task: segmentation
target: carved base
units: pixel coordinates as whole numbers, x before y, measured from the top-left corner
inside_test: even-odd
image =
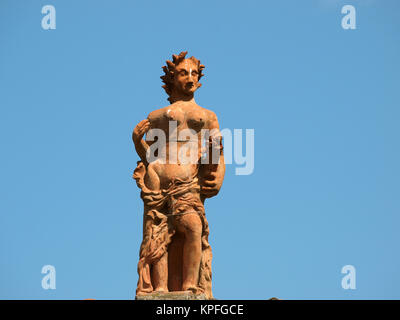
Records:
[[[135,300],[207,300],[206,296],[203,294],[194,294],[193,292],[189,291],[173,291],[171,292],[154,292],[137,296],[136,295]]]

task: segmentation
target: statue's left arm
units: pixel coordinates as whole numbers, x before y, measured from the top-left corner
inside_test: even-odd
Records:
[[[208,128],[210,131],[209,147],[208,149],[209,155],[208,159],[209,163],[200,165],[200,175],[201,193],[203,198],[208,198],[217,195],[222,185],[224,177],[225,171],[225,166],[221,133],[220,133],[218,120],[214,112],[210,112],[210,116]]]

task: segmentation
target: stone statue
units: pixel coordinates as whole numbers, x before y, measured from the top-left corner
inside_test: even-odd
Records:
[[[209,230],[204,209],[204,199],[217,195],[221,187],[225,171],[222,142],[218,121],[215,113],[196,104],[193,93],[202,85],[198,82],[203,75],[204,66],[195,57],[185,58],[188,52],[182,52],[178,55],[173,55],[173,61],[166,61],[167,65],[163,67],[165,75],[161,76],[170,105],[152,112],[135,127],[132,136],[135,147],[140,159],[133,175],[141,192],[141,197],[144,203],[143,236],[138,265],[139,276],[136,293],[137,297],[156,292],[190,291],[196,294],[202,294],[208,299],[212,299],[211,278],[211,267],[212,253],[208,240]],[[162,139],[148,139],[152,130],[165,132],[165,143],[161,143]],[[148,159],[154,145],[158,147],[157,154],[165,156],[166,162],[159,158]]]

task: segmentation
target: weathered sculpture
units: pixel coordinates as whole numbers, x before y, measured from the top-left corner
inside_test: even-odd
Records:
[[[197,105],[194,99],[194,93],[201,85],[198,81],[203,75],[204,66],[195,57],[185,58],[188,52],[182,52],[178,55],[173,55],[173,62],[169,61],[163,68],[165,74],[161,78],[165,84],[163,87],[169,96],[170,105],[152,112],[134,128],[132,137],[137,152],[141,159],[138,163],[133,176],[141,190],[141,196],[144,203],[143,235],[138,266],[139,279],[136,292],[137,296],[155,292],[182,291],[191,291],[195,293],[202,293],[208,298],[212,298],[211,281],[211,267],[212,253],[208,240],[209,230],[204,209],[205,199],[216,195],[220,189],[223,181],[225,170],[222,144],[218,121],[215,113]],[[165,133],[165,141],[158,136],[159,132]],[[146,140],[142,139],[147,132]]]

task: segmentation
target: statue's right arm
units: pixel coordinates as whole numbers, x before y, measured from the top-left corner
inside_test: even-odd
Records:
[[[137,153],[145,165],[147,165],[146,152],[149,147],[147,143],[144,141],[143,137],[146,132],[150,129],[150,121],[147,119],[145,119],[138,123],[138,124],[133,131],[132,135],[132,139]]]

